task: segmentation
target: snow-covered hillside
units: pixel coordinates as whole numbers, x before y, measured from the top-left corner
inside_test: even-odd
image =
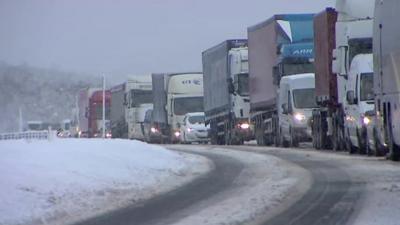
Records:
[[[86,139],[57,139],[52,141],[0,141],[0,148],[0,224],[58,224],[88,217],[111,209],[140,201],[175,188],[209,171],[211,167],[210,162],[202,157],[172,152],[161,147],[147,144],[138,141],[118,140]]]
[[[0,118],[0,132],[9,132],[18,130],[19,107],[22,111],[24,121],[33,120],[41,120],[47,122],[60,122],[64,119],[72,119],[73,111],[75,104],[75,99],[76,95],[80,89],[89,86],[100,86],[101,82],[100,78],[96,79],[88,76],[81,76],[77,74],[62,72],[55,70],[37,68],[24,65],[13,66],[4,63],[0,63],[0,107],[2,110],[2,115]]]

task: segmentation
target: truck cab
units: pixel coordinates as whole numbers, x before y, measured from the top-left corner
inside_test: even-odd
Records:
[[[280,54],[278,65],[274,67],[274,81],[279,86],[278,93],[277,109],[278,111],[278,140],[280,145],[297,147],[299,142],[312,141],[310,122],[309,124],[313,109],[317,108],[315,100],[315,80],[313,60],[314,56],[313,50],[314,46],[312,42],[301,42],[299,43],[292,43],[282,44]]]
[[[312,115],[313,109],[317,107],[315,101],[315,92],[314,73],[307,73],[305,74],[301,74],[286,76],[282,77],[279,89],[278,108],[280,141],[282,145],[298,146],[298,143],[302,141],[311,141],[311,129],[309,121]]]
[[[144,131],[144,124],[143,126],[146,111],[153,108],[153,104],[152,83],[150,75],[140,75],[129,78],[126,83],[125,94],[125,119],[127,123],[128,127],[128,138],[130,139],[145,140]]]
[[[235,48],[230,49],[228,54],[229,62],[229,73],[233,82],[233,91],[231,91],[230,96],[232,106],[232,110],[236,123],[233,130],[232,129],[231,139],[240,139],[235,143],[241,143],[244,141],[250,141],[253,137],[253,130],[250,124],[250,109],[249,86],[248,57],[248,46]]]
[[[348,98],[352,97],[357,100],[357,96],[360,89],[356,92],[355,87],[360,85],[355,85],[354,81],[357,81],[357,72],[350,71],[359,69],[361,64],[368,64],[368,62],[358,62],[366,59],[366,57],[361,56],[357,58],[358,55],[372,54],[372,48],[373,22],[374,12],[374,0],[336,0],[336,9],[338,15],[335,27],[336,28],[335,47],[333,51],[332,72],[337,74],[337,102],[338,107],[335,113],[332,117],[332,121],[337,121],[329,126],[329,130],[332,130],[335,146],[345,146],[348,151],[352,153],[358,150],[362,153],[366,151],[366,135],[359,133],[356,139],[357,132],[355,127],[361,125],[360,118],[361,112],[365,110],[359,108],[358,104],[353,103],[351,104],[352,111],[359,111],[347,115],[349,106]],[[352,65],[353,61],[357,63],[357,67]],[[347,90],[351,86],[354,90]],[[352,93],[347,91],[353,91]]]
[[[249,112],[250,108],[249,99],[249,85],[248,62],[248,47],[240,47],[238,48],[234,48],[230,50],[228,54],[230,70],[229,71],[233,84],[234,90],[232,94],[231,92],[231,97],[233,108],[234,113],[236,118],[247,120],[249,119]]]
[[[169,127],[170,131],[170,140],[174,143],[180,141],[180,128],[184,121],[184,118],[187,113],[196,112],[204,112],[203,93],[203,76],[200,72],[199,74],[194,73],[192,74],[180,74],[171,76],[168,81],[167,90],[167,100],[166,109],[168,120]]]
[[[346,142],[348,148],[357,148],[361,151],[365,151],[367,142],[367,127],[371,120],[366,116],[366,112],[370,111],[374,109],[373,75],[373,59],[372,54],[360,54],[355,56],[352,60],[345,87],[346,87],[346,98],[344,101],[344,111],[346,116],[344,122]]]

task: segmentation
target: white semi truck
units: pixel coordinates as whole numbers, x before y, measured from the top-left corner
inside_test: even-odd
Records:
[[[400,71],[400,34],[398,18],[398,13],[400,9],[400,2],[397,0],[377,0],[375,6],[374,37],[374,78],[376,113],[376,137],[379,142],[388,147],[389,155],[392,160],[400,160]]]
[[[314,14],[283,14],[276,15],[265,21],[248,28],[249,66],[250,92],[250,107],[251,119],[255,126],[255,135],[258,145],[269,145],[271,144],[289,146],[297,146],[298,142],[311,140],[311,129],[308,122],[313,105],[300,105],[292,100],[298,98],[298,95],[307,99],[314,99],[313,69],[313,30],[312,23]]]
[[[347,149],[351,153],[358,152],[365,153],[367,144],[367,128],[369,121],[365,114],[374,108],[372,75],[373,71],[372,56],[372,34],[373,0],[336,0],[336,9],[328,8],[314,17],[315,63],[315,76],[316,100],[320,108],[314,110],[312,122],[313,132],[313,144],[316,149],[331,148],[335,150]]]
[[[248,78],[248,55],[247,40],[239,39],[225,41],[207,50],[202,53],[202,58],[204,78],[204,100],[206,124],[210,124],[210,136],[212,144],[241,144],[252,139],[253,135],[250,124],[249,117],[250,104]]]
[[[163,143],[177,143],[180,139],[180,126],[182,125],[185,114],[193,112],[204,112],[203,95],[203,73],[197,73],[189,72],[187,73],[164,73],[152,74],[153,105],[152,118],[152,129],[151,129],[153,140]],[[160,138],[156,139],[156,135]]]
[[[145,116],[146,111],[153,108],[153,99],[152,86],[151,75],[138,75],[130,77],[126,83],[125,98],[125,118],[127,123],[128,131],[128,138],[131,139],[144,140],[144,126],[143,124]]]

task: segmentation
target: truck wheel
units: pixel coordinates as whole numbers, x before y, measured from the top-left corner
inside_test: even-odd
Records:
[[[348,135],[345,136],[345,142],[346,148],[349,153],[349,154],[353,154],[357,152],[357,150],[358,152],[357,147],[353,146],[353,144],[352,144],[349,136],[349,132],[347,129]]]
[[[299,145],[299,143],[295,134],[292,128],[290,128],[290,147],[298,147]]]
[[[284,135],[282,135],[282,131],[280,130],[279,134],[280,140],[280,144],[281,146],[286,148],[289,147],[289,141],[285,140]]]
[[[377,134],[377,132],[374,128],[373,135],[373,139],[375,147],[375,150],[374,155],[377,156],[384,156],[387,152],[387,150],[380,141]]]
[[[359,148],[358,149],[359,154],[366,154],[367,152],[367,151],[366,147],[368,143],[366,130],[362,129],[361,132],[358,128],[357,130],[357,134],[358,144]]]
[[[400,146],[397,146],[394,142],[394,140],[391,128],[390,126],[389,138],[388,143],[389,152],[389,156],[390,160],[395,161],[399,161],[400,159]]]
[[[259,146],[265,146],[265,139],[262,134],[262,131],[258,131],[256,135],[256,139],[258,147]]]

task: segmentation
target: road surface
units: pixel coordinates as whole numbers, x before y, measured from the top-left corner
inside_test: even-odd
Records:
[[[387,182],[389,192],[398,196],[397,189],[392,190],[390,184],[400,181],[398,174],[380,181],[375,177],[379,174],[399,169],[398,165],[388,165],[381,167],[382,159],[362,157],[360,156],[352,157],[342,154],[327,152],[317,152],[305,149],[306,150],[266,148],[250,146],[222,146],[229,150],[220,151],[221,147],[188,145],[189,146],[167,146],[176,150],[202,155],[213,161],[215,168],[212,172],[197,180],[175,191],[135,206],[117,210],[101,216],[84,221],[78,225],[105,224],[131,225],[184,224],[259,224],[271,225],[290,224],[294,225],[341,224],[364,224],[364,220],[370,218],[368,211],[375,208],[379,209],[380,206],[365,206],[365,201],[372,201],[378,204],[379,198],[372,194],[380,191],[381,186],[375,188],[377,183]],[[250,180],[251,176],[260,176],[257,172],[249,174],[252,160],[239,160],[249,154],[272,156],[294,164],[299,170],[303,169],[308,172],[311,178],[306,186],[307,179],[305,173],[287,173],[291,176],[302,176],[297,178],[302,181],[294,192],[282,192],[285,196],[269,207],[266,200],[265,212],[249,213],[249,219],[242,215],[236,220],[232,218],[236,214],[229,214],[230,207],[226,207],[227,217],[222,213],[207,214],[207,209],[215,210],[221,202],[236,197],[246,191],[231,191],[242,186],[246,182],[255,182]],[[241,152],[242,156],[234,158],[228,152]],[[398,221],[397,214],[385,222]],[[286,163],[276,164],[282,167],[291,167]],[[212,220],[211,216],[218,216],[220,220]],[[380,220],[372,222],[368,224],[380,224]],[[375,196],[375,200],[366,196]],[[262,177],[258,182],[267,179]],[[211,219],[204,218],[209,214]],[[371,172],[365,169],[371,167]],[[269,170],[262,173],[268,174]],[[249,210],[243,207],[243,211]]]

